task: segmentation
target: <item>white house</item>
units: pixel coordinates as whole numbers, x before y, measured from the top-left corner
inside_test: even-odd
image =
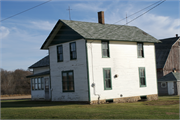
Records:
[[[159,41],[145,32],[138,28],[133,26],[106,24],[104,22],[104,12],[100,11],[98,14],[99,23],[84,22],[64,20],[59,20],[40,49],[49,51],[49,55],[36,63],[29,67],[34,69],[34,74],[30,76],[31,80],[32,100],[50,99],[52,101],[69,101],[86,102],[92,104],[110,102],[131,102],[146,98],[149,100],[154,100],[158,99],[155,56],[155,50],[154,43],[160,42]],[[50,82],[45,84],[45,79]],[[44,90],[46,86],[48,90]]]

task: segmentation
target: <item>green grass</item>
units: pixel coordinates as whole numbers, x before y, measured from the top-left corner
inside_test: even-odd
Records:
[[[5,100],[1,101],[1,118],[4,119],[179,119],[179,96],[162,96],[164,97],[159,97],[159,100],[155,101],[136,102],[134,103],[118,103],[102,104],[98,105],[78,104],[73,104],[58,102],[46,102],[44,101],[40,102],[28,100]]]

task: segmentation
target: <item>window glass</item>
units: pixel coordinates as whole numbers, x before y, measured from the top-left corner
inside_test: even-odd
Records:
[[[63,46],[61,45],[59,46],[57,46],[57,58],[58,62],[62,62],[63,60]]]
[[[138,51],[138,57],[144,57],[143,48],[143,43],[137,43]]]
[[[41,81],[41,87],[43,91],[44,89],[44,78],[42,76]]]
[[[73,92],[74,90],[74,80],[73,71],[63,71],[62,74],[62,80],[63,88],[63,92]]]
[[[102,57],[110,57],[109,54],[109,42],[107,41],[102,41]]]
[[[110,68],[105,68],[103,69],[104,79],[104,88],[105,90],[109,90],[112,89],[111,78],[111,72]]]
[[[38,85],[37,78],[35,78],[35,90],[39,89],[38,88]]]
[[[38,89],[41,90],[41,78],[38,78]]]
[[[141,68],[143,67],[139,68],[139,75],[140,83],[140,87],[145,87],[146,85],[146,81],[145,72],[145,68]]]
[[[72,60],[77,58],[76,51],[76,43],[74,42],[72,43],[70,43],[70,59]]]

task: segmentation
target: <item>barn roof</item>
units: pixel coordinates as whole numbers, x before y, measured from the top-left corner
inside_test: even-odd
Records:
[[[41,48],[42,49],[48,49],[48,47],[50,43],[49,41],[52,41],[62,26],[65,25],[67,26],[78,34],[81,38],[89,40],[106,40],[121,41],[140,42],[147,42],[156,43],[160,42],[158,40],[147,33],[138,28],[134,26],[120,25],[108,24],[104,24],[88,22],[75,21],[65,20],[59,20],[56,24],[55,26],[46,40],[43,44]]]
[[[156,42],[155,47],[156,51],[155,49],[156,55],[156,62],[157,68],[163,68],[167,59],[172,46],[179,38],[180,37],[174,37],[170,38],[162,39],[161,40],[160,39],[161,43],[157,43]]]
[[[40,60],[29,67],[30,68],[44,67],[50,66],[49,65],[49,55],[45,57]]]
[[[159,79],[158,78],[158,82],[165,81],[180,81],[180,73],[176,72],[177,73],[174,72],[172,72],[164,76]]]

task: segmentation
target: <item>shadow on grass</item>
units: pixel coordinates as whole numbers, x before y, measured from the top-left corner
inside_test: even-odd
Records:
[[[45,101],[33,101],[29,99],[30,100],[1,100],[1,108],[11,108],[26,107],[37,107],[52,106],[60,106],[76,104],[78,103],[60,102]]]

